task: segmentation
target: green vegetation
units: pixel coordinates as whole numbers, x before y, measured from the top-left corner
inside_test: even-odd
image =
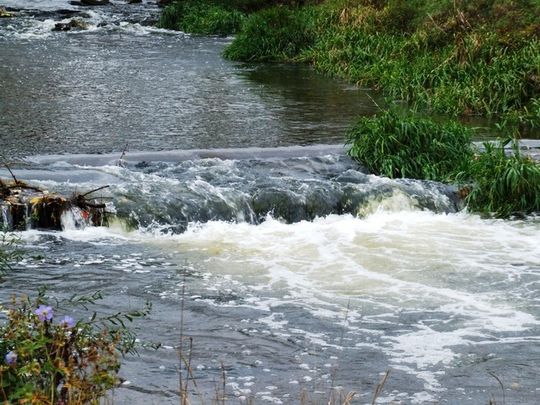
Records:
[[[290,61],[297,57],[300,52],[313,44],[313,21],[310,17],[312,13],[312,8],[304,8],[297,10],[281,6],[265,9],[252,15],[248,19],[234,42],[224,51],[224,56],[230,59],[248,61]]]
[[[221,35],[223,36],[236,33],[240,28],[245,17],[243,13],[220,4],[211,4],[199,1],[183,1],[174,3],[165,8],[160,19],[159,26],[162,28],[173,29],[197,34],[208,35]]]
[[[450,122],[438,124],[429,119],[410,116],[403,116],[390,110],[375,118],[361,118],[349,132],[348,139],[351,144],[349,155],[366,166],[371,172],[393,178],[403,177],[420,179],[445,180],[461,166],[464,160],[468,160],[472,154],[471,144],[472,136],[471,130],[456,122]]]
[[[470,211],[503,218],[540,212],[540,163],[521,155],[517,141],[511,141],[496,143],[485,143],[483,152],[474,153],[471,144],[472,131],[457,122],[436,123],[432,120],[409,115],[403,116],[391,111],[372,118],[361,118],[348,134],[348,140],[351,145],[349,155],[375,173],[393,178],[403,177],[451,182],[461,185],[466,194],[465,203]],[[512,151],[504,148],[509,142],[513,142]]]
[[[540,0],[483,0],[472,2],[461,0],[452,1],[416,0],[328,0],[319,5],[281,10],[282,6],[250,15],[235,41],[225,52],[227,58],[246,61],[302,61],[311,63],[322,72],[347,79],[361,85],[381,89],[389,98],[403,100],[427,110],[454,115],[505,115],[527,127],[540,127]],[[277,16],[286,16],[285,21],[277,21]]]
[[[19,241],[16,237],[9,233],[0,230],[0,278],[6,270],[10,268],[11,263],[15,262],[21,258],[21,253],[18,247]]]
[[[184,31],[185,32],[204,35],[218,35],[222,36],[234,34],[240,31],[245,20],[249,14],[278,5],[291,7],[297,9],[299,5],[321,2],[318,0],[177,0],[165,8],[162,14],[158,25],[162,28]],[[282,25],[287,22],[279,22]]]
[[[32,300],[25,296],[13,298],[10,305],[0,305],[0,311],[8,315],[0,321],[0,402],[7,404],[26,403],[49,405],[66,404],[76,405],[101,403],[107,392],[119,384],[120,355],[136,352],[136,336],[125,325],[136,318],[146,316],[152,308],[148,302],[144,309],[98,317],[95,311],[89,320],[75,320],[70,315],[58,316],[70,310],[86,310],[103,297],[99,291],[90,296],[73,296],[68,299],[59,299],[45,296],[45,288]],[[0,239],[0,276],[10,267],[11,263],[22,258],[18,247],[19,240],[9,233],[2,233]]]
[[[509,140],[505,142],[493,143],[484,143],[484,151],[476,155],[469,163],[464,170],[457,175],[457,180],[463,183],[468,183],[473,186],[464,200],[471,211],[489,214],[504,218],[514,215],[524,215],[540,211],[540,164],[521,154],[517,142]],[[505,146],[512,141],[512,153],[508,153]]]
[[[89,297],[73,297],[68,300],[56,301],[56,306],[47,305],[45,293],[41,292],[34,301],[27,298],[14,299],[7,313],[7,322],[0,326],[0,398],[3,403],[64,404],[76,404],[99,403],[100,398],[105,396],[108,390],[116,386],[119,381],[117,375],[120,365],[119,355],[134,351],[135,336],[125,327],[125,322],[147,314],[150,309],[149,305],[145,310],[99,318],[95,315],[88,321],[76,321],[68,315],[59,319],[56,314],[67,306],[81,306],[85,308],[102,297],[98,292]]]

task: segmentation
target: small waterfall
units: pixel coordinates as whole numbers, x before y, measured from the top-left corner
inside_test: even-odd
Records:
[[[2,220],[0,228],[4,230],[9,230],[13,228],[13,219],[11,215],[11,213],[7,205],[3,204],[1,206],[0,204],[1,214],[1,220]]]
[[[83,228],[87,226],[102,226],[107,224],[107,215],[114,210],[105,211],[105,204],[98,204],[91,200],[85,200],[84,196],[71,200],[59,195],[51,194],[45,192],[24,194],[19,191],[10,196],[8,200],[0,205],[0,228],[9,231],[22,231],[34,229],[61,230]]]
[[[334,214],[350,214],[360,217],[366,217],[379,210],[390,211],[430,211],[438,213],[451,213],[460,210],[460,200],[454,187],[435,182],[406,179],[389,179],[369,174],[346,156],[337,153],[319,156],[306,156],[230,159],[213,158],[166,162],[147,162],[123,168],[108,165],[84,170],[77,168],[82,181],[108,174],[107,179],[113,181],[105,195],[100,195],[96,201],[79,202],[76,198],[67,198],[54,194],[18,196],[15,204],[3,208],[4,223],[13,229],[20,230],[35,228],[60,230],[84,228],[89,225],[102,226],[107,224],[107,215],[112,213],[132,228],[154,226],[163,227],[175,233],[182,233],[193,223],[204,223],[212,221],[262,223],[270,216],[288,223],[312,220]],[[68,170],[71,182],[76,171]],[[74,194],[80,186],[74,183]],[[105,204],[103,199],[112,201]]]
[[[25,229],[28,230],[32,229],[32,206],[29,204],[27,204],[26,207],[24,219],[25,223]]]
[[[89,214],[77,207],[72,207],[64,211],[61,215],[60,221],[62,230],[66,230],[83,229],[89,225]]]
[[[455,188],[440,183],[406,179],[392,180],[371,175],[352,169],[342,171],[342,166],[328,162],[328,166],[322,165],[322,173],[305,169],[312,161],[303,162],[299,174],[296,168],[282,168],[280,164],[276,165],[283,172],[277,173],[273,163],[263,174],[257,166],[260,162],[225,162],[217,161],[211,162],[196,161],[180,166],[172,165],[174,178],[157,176],[155,172],[136,173],[134,181],[129,181],[117,189],[114,202],[119,218],[129,218],[132,226],[164,225],[171,231],[179,233],[185,231],[190,223],[202,223],[213,221],[261,223],[271,216],[289,223],[311,220],[333,214],[352,214],[363,218],[379,210],[392,211],[418,211],[427,210],[439,213],[451,213],[461,209]]]

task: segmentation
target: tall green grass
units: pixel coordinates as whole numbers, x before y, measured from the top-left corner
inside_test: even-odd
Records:
[[[348,153],[353,158],[363,164],[373,173],[393,178],[410,178],[436,180],[446,180],[465,163],[469,160],[472,155],[471,143],[472,131],[468,128],[456,122],[450,122],[439,124],[429,119],[412,116],[404,116],[389,110],[374,118],[361,118],[348,133],[348,141],[351,145]]]
[[[166,7],[163,11],[158,25],[162,28],[177,30],[202,35],[217,35],[224,36],[238,32],[242,25],[245,15],[241,12],[237,10],[228,8],[222,5],[193,0],[186,0],[188,1],[176,2]]]
[[[300,52],[312,45],[314,36],[312,32],[314,28],[311,16],[313,8],[292,9],[281,5],[265,9],[249,16],[240,32],[233,43],[224,51],[224,56],[229,59],[244,61],[266,62],[271,61],[290,61],[295,59]]]
[[[456,122],[437,123],[429,119],[387,111],[376,117],[360,119],[348,133],[349,155],[374,173],[392,178],[402,177],[443,181],[458,184],[466,191],[465,202],[469,211],[503,218],[540,212],[540,163],[520,153],[518,140],[496,143],[485,143],[483,152],[474,151],[471,145],[472,130]],[[504,147],[512,141],[512,149]]]
[[[277,6],[285,6],[296,8],[301,5],[313,3],[318,3],[322,0],[176,0],[165,8],[162,12],[158,26],[162,28],[183,31],[189,33],[204,35],[219,35],[223,36],[228,35],[235,34],[239,31],[246,16],[257,11]]]
[[[452,115],[474,115],[503,116],[527,127],[540,127],[540,2],[536,0],[480,0],[472,2],[461,0],[327,0],[316,6],[263,10],[250,16],[235,40],[224,54],[227,58],[245,61],[302,61],[313,64],[317,69],[327,74],[343,78],[360,85],[382,90],[389,98],[405,101],[424,110]]]
[[[484,151],[475,155],[465,169],[456,176],[458,181],[464,184],[470,184],[471,190],[464,200],[471,211],[505,218],[515,215],[524,215],[540,211],[540,163],[522,155],[517,142],[509,140],[505,142],[491,143],[484,143]],[[504,148],[509,142],[512,146],[511,150]]]
[[[534,39],[518,49],[512,50],[499,45],[494,35],[489,33],[471,34],[463,38],[463,43],[458,47],[452,44],[435,49],[430,49],[427,42],[429,38],[420,35],[409,37],[377,32],[365,32],[346,26],[322,35],[312,48],[306,52],[306,59],[311,62],[320,70],[335,76],[344,77],[355,83],[382,89],[388,97],[405,101],[436,112],[454,115],[510,115],[519,112],[526,116],[527,112],[535,108],[535,101],[540,95],[540,83],[535,82],[540,78],[540,41]],[[531,114],[529,122],[540,127],[540,115],[534,118]]]

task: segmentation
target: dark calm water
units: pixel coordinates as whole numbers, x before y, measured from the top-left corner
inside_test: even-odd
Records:
[[[147,299],[154,305],[151,315],[134,326],[141,341],[162,343],[158,351],[142,348],[139,356],[126,357],[120,373],[125,382],[111,395],[116,404],[178,404],[178,354],[182,302],[184,298],[184,334],[193,338],[192,403],[211,403],[225,370],[227,403],[299,403],[303,394],[308,403],[327,403],[331,391],[357,391],[357,403],[370,403],[376,385],[385,371],[391,374],[378,403],[415,404],[483,404],[494,398],[497,403],[530,404],[540,403],[540,243],[539,218],[510,221],[487,220],[460,212],[452,189],[435,183],[380,178],[366,173],[343,153],[344,130],[359,116],[374,113],[374,103],[365,91],[318,75],[307,66],[263,65],[251,66],[224,61],[219,55],[230,39],[192,37],[145,26],[157,17],[157,8],[150,2],[129,6],[117,1],[105,8],[80,9],[60,0],[2,0],[7,7],[23,8],[15,19],[0,19],[0,150],[21,180],[68,195],[109,184],[101,193],[118,217],[108,228],[76,228],[76,218],[66,214],[62,233],[31,230],[19,234],[27,254],[1,281],[0,300],[6,302],[12,294],[32,293],[44,284],[55,297],[103,290],[105,298],[96,309],[103,314],[142,307]],[[54,24],[67,18],[83,18],[90,28],[83,32],[53,33]],[[127,142],[129,147],[123,168],[116,164]],[[0,178],[10,175],[2,168]]]

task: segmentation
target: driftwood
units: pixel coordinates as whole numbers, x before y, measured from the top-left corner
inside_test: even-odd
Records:
[[[71,213],[79,224],[97,226],[106,225],[107,219],[106,205],[88,197],[91,194],[108,187],[104,186],[82,194],[75,194],[71,197],[67,197],[32,186],[16,179],[11,170],[13,181],[0,180],[0,225],[9,230],[44,229],[62,230],[62,219],[63,215]]]

